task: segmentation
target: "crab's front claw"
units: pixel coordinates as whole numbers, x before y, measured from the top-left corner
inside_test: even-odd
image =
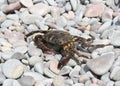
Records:
[[[59,62],[58,65],[58,69],[60,69],[67,64],[71,57],[70,55],[65,56],[67,57],[62,57]]]

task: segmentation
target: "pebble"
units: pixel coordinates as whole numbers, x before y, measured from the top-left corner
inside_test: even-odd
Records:
[[[115,84],[115,86],[120,86],[120,81],[116,81]]]
[[[34,72],[28,71],[30,72],[24,72],[23,76],[26,77],[31,77],[36,81],[34,82],[39,81],[44,81],[45,79],[45,77],[39,73],[35,72]]]
[[[35,71],[39,73],[43,74],[44,70],[43,72],[44,68],[43,62],[39,62],[35,64],[34,67]]]
[[[28,31],[30,32],[34,31],[39,30],[37,26],[34,24],[30,24],[27,28]]]
[[[68,1],[65,6],[65,9],[66,11],[70,11],[72,8],[70,3]]]
[[[2,72],[0,70],[0,84],[2,84],[6,78]]]
[[[118,66],[114,67],[111,71],[110,78],[116,81],[119,81],[120,79],[120,67]]]
[[[96,17],[101,16],[104,11],[105,7],[106,6],[102,3],[96,3],[92,4],[89,4],[86,9],[86,11],[84,15],[87,17]]]
[[[72,69],[72,68],[68,66],[64,66],[61,70],[59,74],[62,75],[64,75],[69,74]]]
[[[11,51],[7,52],[1,53],[1,57],[6,60],[10,59],[13,54],[15,53]]]
[[[23,54],[27,52],[28,48],[27,46],[21,46],[17,47],[14,49],[16,53],[17,52],[22,53]]]
[[[90,77],[88,75],[84,74],[85,75],[80,75],[79,80],[80,83],[84,83],[89,80],[90,80]]]
[[[12,20],[19,21],[19,16],[16,14],[10,14],[6,16],[6,18]]]
[[[30,7],[34,5],[33,4],[32,0],[20,0],[20,3],[26,7]]]
[[[78,4],[78,0],[73,0],[75,1],[71,0],[70,1],[71,5],[73,10],[76,11],[77,8],[79,3]]]
[[[32,57],[28,59],[29,64],[33,66],[34,65],[39,62],[42,62],[42,58],[38,56],[32,56]]]
[[[53,85],[56,86],[65,86],[65,82],[64,77],[60,76],[56,76],[53,80]]]
[[[108,82],[110,81],[109,75],[110,77],[110,72],[109,72],[105,73],[105,74],[101,76],[101,80],[107,83]]]
[[[115,58],[114,54],[108,54],[101,56],[98,58],[92,59],[89,61],[87,63],[88,68],[97,75],[100,75],[104,74],[109,71],[115,59]],[[107,64],[106,62],[107,60]],[[104,63],[104,64],[103,65],[103,63]]]
[[[19,79],[18,80],[21,85],[22,86],[33,86],[35,82],[36,81],[32,78],[34,77],[28,76],[24,76]]]
[[[48,3],[49,4],[53,6],[56,6],[58,4],[54,1],[56,0],[46,0]]]
[[[21,76],[24,71],[24,66],[23,65],[19,60],[15,59],[9,59],[11,60],[7,60],[3,65],[2,70],[4,74],[7,78],[11,78],[15,79]]]
[[[65,17],[61,16],[57,18],[56,21],[56,25],[58,26],[65,27],[67,25],[67,21]]]
[[[4,27],[8,27],[12,25],[14,22],[13,20],[5,20],[1,25],[2,29]]]
[[[30,7],[29,10],[31,13],[36,15],[43,16],[47,14],[49,11],[50,13],[50,6],[47,5],[42,3],[37,3],[39,4],[36,4]]]
[[[15,52],[11,57],[12,59],[16,59],[20,60],[24,58],[25,57],[22,53],[18,52]]]
[[[17,80],[11,79],[6,79],[3,83],[3,85],[1,86],[23,86],[21,85],[20,84]]]

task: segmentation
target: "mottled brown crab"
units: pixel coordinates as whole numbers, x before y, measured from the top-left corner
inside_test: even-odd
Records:
[[[80,55],[78,56],[85,56],[83,55],[78,53],[78,51],[76,54],[77,49],[77,46],[74,44],[77,43],[81,44],[82,47],[89,47],[88,43],[87,42],[91,40],[89,39],[85,39],[81,37],[71,35],[66,31],[53,30],[49,30],[45,31],[40,30],[38,31],[34,31],[29,33],[25,36],[25,40],[27,40],[27,37],[33,35],[35,33],[44,33],[44,35],[36,35],[33,40],[34,40],[35,45],[39,48],[43,50],[44,54],[46,51],[47,53],[52,52],[57,53],[55,52],[60,52],[58,53],[62,54],[63,57],[61,59],[58,64],[58,68],[60,69],[65,65],[67,64],[71,57],[72,58],[74,59],[79,63],[78,59],[72,57],[74,57],[74,54]]]

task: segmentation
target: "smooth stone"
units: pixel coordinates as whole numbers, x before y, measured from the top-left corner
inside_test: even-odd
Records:
[[[114,30],[111,35],[110,40],[111,40],[111,44],[115,46],[120,46],[120,40],[119,42],[120,36],[120,31],[118,30]]]
[[[65,5],[65,10],[67,11],[71,11],[72,7],[70,3],[68,1]]]
[[[66,19],[71,20],[73,20],[75,17],[75,15],[73,11],[69,11],[68,13],[64,13],[63,15]]]
[[[67,21],[65,17],[61,16],[57,18],[56,21],[56,25],[61,27],[65,27],[67,25]]]
[[[63,76],[56,76],[53,80],[53,85],[56,86],[65,86],[65,80]]]
[[[56,6],[57,4],[55,0],[45,0],[47,1],[49,5]]]
[[[58,66],[58,61],[50,61],[50,65],[49,66],[50,70],[56,74],[59,74],[60,70],[56,67]]]
[[[11,79],[6,79],[3,83],[3,85],[1,86],[22,86],[17,80]]]
[[[119,81],[120,79],[120,67],[119,66],[115,66],[111,71],[110,78],[116,81]]]
[[[42,3],[37,3],[39,4],[36,4],[29,8],[29,11],[33,14],[37,15],[42,16],[46,15],[49,11],[50,13],[50,6],[47,5]]]
[[[11,51],[9,52],[3,52],[1,53],[1,57],[6,60],[10,59],[11,57],[11,56],[15,53]]]
[[[23,11],[22,13],[21,11],[19,18],[20,16],[20,19],[24,22],[22,23],[29,24],[34,24],[37,19],[38,21],[39,17],[40,16],[36,16],[38,15],[28,13],[28,11]]]
[[[107,55],[103,55],[98,58],[92,59],[89,61],[87,63],[88,68],[97,75],[102,75],[109,71],[109,70],[111,67],[115,59],[115,55],[113,54],[105,54]],[[107,61],[107,62],[106,63],[106,61]]]
[[[59,74],[62,75],[64,75],[69,74],[72,69],[72,68],[68,66],[64,66],[61,70]]]
[[[80,83],[85,83],[86,81],[90,80],[90,77],[86,74],[82,75],[80,75],[79,80]]]
[[[67,65],[72,67],[77,65],[76,61],[72,59],[70,59],[68,63],[67,64]]]
[[[68,32],[72,35],[77,36],[79,36],[83,33],[81,31],[75,28],[68,26],[64,28],[70,31]]]
[[[44,22],[36,21],[35,24],[42,30],[48,30],[49,27],[47,25],[46,26]]]
[[[14,49],[16,53],[17,52],[22,53],[23,54],[27,52],[28,48],[27,46],[21,46],[17,47]]]
[[[120,86],[120,81],[117,81],[113,84],[116,86]]]
[[[107,28],[108,30],[112,22],[111,20],[106,22],[102,25],[101,26],[98,30],[99,33],[101,33],[105,31]]]
[[[26,65],[30,64],[29,63],[28,60],[24,59],[22,59],[21,62]]]
[[[6,16],[7,18],[8,19],[16,21],[19,21],[19,16],[16,14],[10,14]]]
[[[105,7],[106,6],[102,3],[95,3],[87,5],[86,11],[84,15],[87,17],[96,17],[101,16],[104,11]]]
[[[44,67],[43,62],[39,62],[35,64],[34,67],[35,71],[39,73],[43,74]]]
[[[15,52],[11,57],[12,59],[16,59],[20,60],[24,58],[25,57],[22,53],[18,52]]]
[[[49,77],[52,78],[56,77],[57,75],[50,70],[51,69],[45,68],[44,69],[44,74]]]
[[[76,11],[77,8],[79,3],[78,2],[80,1],[76,0],[72,1],[74,0],[70,0],[71,5],[73,10]]]
[[[113,49],[114,51],[114,47],[112,46],[106,46],[102,48],[97,48],[97,49],[93,51],[91,56],[93,57],[91,58],[98,58],[100,56],[107,54],[114,54]]]
[[[20,3],[26,7],[30,7],[34,5],[33,4],[32,0],[20,0]]]
[[[73,85],[73,80],[71,79],[66,79],[65,82],[65,84],[69,86],[70,84],[70,86]]]
[[[113,10],[107,7],[106,7],[102,15],[102,21],[104,22],[112,20],[113,16]]]
[[[84,84],[82,83],[77,83],[75,84],[71,86],[84,86]]]
[[[18,78],[19,83],[23,86],[33,86],[35,82],[33,78],[34,77],[28,76],[25,76],[21,77],[19,80]]]
[[[7,60],[3,65],[2,70],[4,74],[7,78],[11,78],[15,79],[21,76],[24,71],[24,66],[19,60],[15,59],[9,59],[11,60]]]
[[[59,7],[53,6],[52,6],[50,10],[51,10],[51,15],[55,18],[59,17],[61,12],[59,11],[61,11]]]
[[[0,70],[0,84],[2,84],[6,79],[6,78]]]
[[[30,32],[34,31],[39,30],[37,26],[34,24],[30,24],[27,28],[28,31]]]
[[[13,26],[11,25],[15,22],[12,20],[5,20],[1,25],[2,28],[5,27]]]
[[[44,81],[45,79],[45,77],[39,73],[35,72],[34,72],[28,71],[30,72],[24,72],[23,76],[25,77],[29,77],[27,76],[32,77],[34,77],[32,78],[36,81]]]
[[[80,73],[81,67],[77,65],[70,71],[69,76],[71,77],[75,77],[79,76],[79,71]]]
[[[42,58],[38,56],[32,56],[32,57],[28,59],[29,64],[33,66],[34,65],[39,62],[42,62]]]
[[[41,49],[40,49],[33,45],[29,45],[28,55],[29,54],[31,56],[41,56],[43,54]]]
[[[105,85],[108,86],[116,86],[114,82],[115,81],[110,81]]]
[[[101,80],[107,83],[108,82],[110,81],[109,75],[110,77],[110,72],[107,72],[107,73],[101,76]]]

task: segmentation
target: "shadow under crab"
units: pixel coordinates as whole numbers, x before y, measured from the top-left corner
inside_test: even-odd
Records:
[[[82,47],[89,47],[89,45],[88,41],[92,39],[85,39],[81,37],[70,35],[70,33],[64,31],[54,30],[50,30],[44,31],[40,30],[38,31],[34,31],[29,33],[25,36],[25,40],[27,40],[27,36],[28,37],[36,33],[44,33],[44,35],[36,35],[33,40],[35,44],[38,48],[43,49],[41,50],[45,53],[54,53],[59,52],[62,56],[62,57],[59,62],[58,64],[58,68],[60,69],[67,64],[71,57],[72,58],[76,60],[78,64],[80,64],[79,60],[73,55],[77,54],[78,56],[87,57],[84,53],[81,53],[77,51],[77,45],[76,47],[75,43],[81,44]]]

